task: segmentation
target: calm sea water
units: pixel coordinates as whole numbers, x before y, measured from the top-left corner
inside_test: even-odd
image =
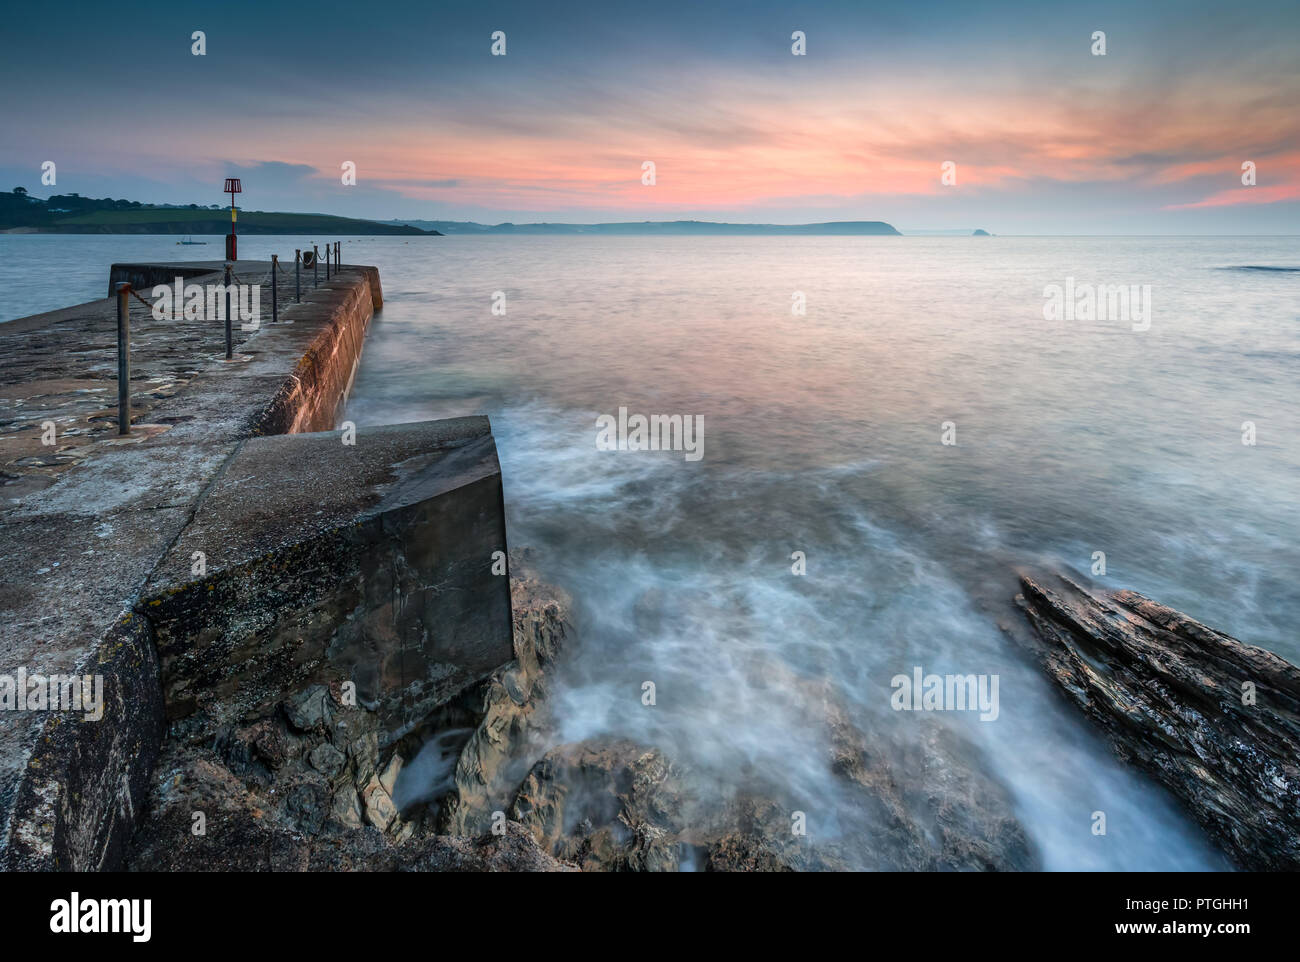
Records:
[[[890,678],[920,665],[925,671],[1000,675],[1000,717],[992,723],[953,713],[944,718],[980,749],[980,763],[1011,788],[1018,812],[1048,869],[1191,869],[1223,866],[1172,799],[1120,764],[997,627],[1013,617],[1014,565],[1049,562],[1088,572],[1096,551],[1106,552],[1104,584],[1132,588],[1300,663],[1300,273],[1246,268],[1300,266],[1297,238],[446,238],[365,238],[345,244],[345,260],[380,265],[387,301],[370,334],[348,416],[362,425],[480,413],[491,415],[502,463],[511,545],[533,547],[544,574],[576,596],[580,636],[557,685],[564,740],[615,733],[655,744],[723,785],[757,777],[786,785],[817,828],[832,834],[848,815],[826,765],[822,731],[808,728],[797,691],[770,684],[783,673],[831,681],[873,738],[891,738],[917,715],[889,712]],[[217,256],[220,246],[177,248],[172,237],[0,237],[6,317],[102,295],[110,260]],[[629,412],[703,416],[705,455],[597,450],[597,416]],[[1044,287],[1073,283],[1151,285],[1150,330],[1134,332],[1132,320],[1045,321]],[[244,256],[290,255],[304,239],[242,238]],[[1092,812],[1107,812],[1108,835],[1091,835]],[[644,681],[656,683],[657,706],[641,704]],[[792,574],[792,552],[806,554],[807,574]],[[31,292],[30,276],[50,277],[50,292]],[[1258,443],[1242,445],[1244,421],[1254,422]],[[955,425],[956,445],[941,444],[944,421]],[[806,315],[792,314],[793,293],[806,296]],[[493,314],[494,292],[505,292],[505,315]]]

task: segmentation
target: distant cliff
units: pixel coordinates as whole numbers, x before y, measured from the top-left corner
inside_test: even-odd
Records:
[[[536,234],[657,235],[879,235],[902,236],[892,225],[879,221],[857,221],[791,225],[759,224],[739,224],[698,221],[652,221],[593,224],[545,223],[487,225],[473,222],[412,220],[407,223],[446,234]]]
[[[47,233],[166,234],[224,235],[230,231],[230,208],[190,206],[152,206],[125,200],[84,198],[77,194],[58,195],[43,199],[32,197],[20,189],[12,192],[0,192],[0,231]],[[380,222],[322,214],[249,211],[239,210],[236,228],[237,234],[325,234],[378,235],[428,235],[438,232],[393,222]]]

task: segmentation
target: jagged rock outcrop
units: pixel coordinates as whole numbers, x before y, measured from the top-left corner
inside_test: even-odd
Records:
[[[895,870],[994,870],[1035,868],[1038,860],[1014,814],[1010,794],[988,774],[966,739],[931,720],[885,736],[841,700],[829,683],[811,682],[772,662],[762,669],[768,683],[796,692],[807,713],[800,723],[824,733],[825,763],[838,825],[826,835],[826,811],[809,812],[815,826],[807,836],[792,830],[792,820],[807,803],[788,798],[786,788],[742,776],[738,785],[720,785],[712,775],[680,765],[658,748],[611,737],[555,746],[549,716],[548,677],[571,633],[568,598],[535,578],[523,552],[511,554],[514,660],[395,740],[375,706],[348,698],[341,684],[315,684],[286,696],[270,713],[246,712],[215,730],[197,720],[176,723],[155,774],[147,815],[128,862],[132,869],[538,871],[816,871],[864,868]]]
[[[988,772],[977,751],[957,734],[927,719],[920,730],[869,739],[829,684],[811,682],[770,661],[760,668],[768,684],[800,692],[807,712],[801,723],[825,733],[827,775],[840,782],[853,815],[833,839],[793,833],[792,817],[801,804],[783,797],[784,786],[755,783],[721,785],[709,775],[679,764],[658,748],[611,736],[555,746],[547,712],[548,677],[570,634],[568,597],[541,583],[529,571],[526,553],[511,554],[515,660],[497,672],[483,691],[482,719],[461,752],[454,775],[455,790],[445,804],[438,831],[456,835],[480,835],[504,817],[523,826],[549,856],[589,871],[818,871],[866,868],[893,870],[1009,870],[1037,868],[1039,859],[1014,813],[1011,795]]]
[[[547,689],[545,672],[556,660],[570,631],[568,620],[571,601],[564,593],[539,581],[528,566],[528,551],[511,552],[514,659],[496,671],[483,690],[479,722],[461,752],[454,774],[455,790],[446,803],[440,824],[441,831],[454,835],[476,835],[490,830],[494,812],[508,810],[515,792],[535,757],[529,750],[530,743],[540,735]]]
[[[1030,646],[1061,692],[1102,728],[1118,756],[1151,774],[1182,800],[1195,818],[1241,867],[1260,870],[1300,869],[1300,669],[1274,654],[1242,642],[1132,591],[1091,591],[1064,577],[1023,574],[1017,601],[1035,631]]]
[[[1022,825],[1015,816],[1010,792],[990,775],[978,752],[953,730],[926,720],[914,739],[873,746],[838,704],[830,703],[827,710],[836,773],[863,790],[861,798],[875,824],[873,847],[881,869],[924,871],[1005,871],[1037,869],[1038,857]]]
[[[473,838],[446,836],[437,836],[420,842],[404,852],[398,866],[401,871],[530,872],[577,872],[577,867],[552,858],[540,849],[530,833],[517,823],[505,822],[502,835],[489,834]]]
[[[685,827],[684,790],[679,775],[661,752],[623,740],[597,740],[559,747],[542,758],[523,781],[509,815],[532,833],[542,849],[564,860],[574,862],[586,870],[613,871],[675,871],[679,868],[680,834]]]
[[[657,750],[622,739],[595,739],[553,748],[532,768],[517,794],[509,815],[531,832],[544,852],[589,871],[675,871],[693,867],[713,871],[971,870],[988,871],[1037,869],[1038,857],[1014,812],[1010,793],[983,771],[972,748],[950,730],[930,723],[916,740],[874,751],[840,705],[827,701],[825,722],[831,745],[828,769],[842,780],[847,807],[833,839],[794,833],[791,826],[796,806],[778,797],[779,787],[748,786],[725,795]]]
[[[168,741],[155,772],[148,812],[137,834],[128,861],[132,868],[173,868],[227,862],[238,871],[248,859],[269,858],[281,840],[296,838],[319,841],[370,825],[377,840],[364,844],[359,852],[369,858],[375,845],[410,838],[416,826],[401,821],[391,797],[393,783],[403,761],[395,749],[381,756],[379,716],[363,707],[345,704],[339,689],[316,685],[288,698],[274,714],[212,732],[200,731]],[[260,839],[261,854],[242,851],[255,839]]]
[[[211,744],[169,743],[157,770],[148,815],[137,834],[127,864],[133,870],[160,871],[218,870],[223,871],[568,871],[575,870],[541,851],[529,832],[514,823],[503,824],[504,834],[463,837],[439,836],[421,810],[404,820],[392,797],[404,760],[398,748],[381,753],[378,737],[380,723],[374,712],[340,703],[337,693],[316,685],[283,703],[275,715],[221,733]]]
[[[919,722],[919,731],[866,734],[828,685],[804,683],[829,740],[829,767],[845,788],[840,836],[831,840],[797,838],[791,833],[791,808],[759,793],[740,794],[726,812],[727,830],[708,846],[707,867],[712,870],[785,870],[814,871],[861,869],[881,871],[1020,871],[1040,868],[1038,855],[1016,815],[1010,791],[992,776],[981,754],[958,733],[930,719]]]

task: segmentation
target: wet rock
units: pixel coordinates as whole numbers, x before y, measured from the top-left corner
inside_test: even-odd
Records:
[[[365,807],[365,812],[367,820],[381,831],[386,831],[399,814],[388,793],[383,787],[378,777],[372,776],[361,794]]]
[[[722,810],[703,808],[692,814],[693,841],[706,845],[706,869],[717,871],[997,871],[1038,869],[1041,863],[1015,813],[1012,794],[991,774],[988,762],[962,735],[932,719],[911,719],[900,725],[896,715],[875,718],[845,700],[831,683],[797,676],[782,664],[768,662],[756,667],[763,683],[781,691],[798,693],[804,727],[825,732],[828,770],[841,782],[843,794],[834,800],[789,797],[784,784],[741,784]],[[794,813],[803,812],[802,836],[794,833]],[[829,826],[823,804],[835,806],[834,827]]]
[[[516,706],[526,705],[529,694],[519,669],[512,667],[501,672],[500,681],[508,696]]]
[[[514,660],[438,714],[395,741],[374,710],[343,704],[340,688],[317,685],[289,696],[271,718],[252,718],[216,740],[225,750],[214,752],[200,730],[169,744],[168,771],[180,774],[180,787],[156,783],[135,867],[183,867],[199,856],[235,868],[390,868],[456,871],[534,870],[667,871],[704,868],[717,871],[1033,868],[1037,863],[1003,788],[980,772],[979,757],[960,738],[941,729],[923,729],[903,745],[856,727],[867,724],[831,694],[831,686],[808,683],[779,668],[765,669],[772,685],[798,694],[810,729],[826,732],[826,767],[840,777],[853,809],[833,832],[802,835],[792,830],[793,811],[808,804],[784,797],[786,785],[722,784],[674,762],[657,748],[609,738],[551,748],[546,676],[570,633],[565,596],[540,584],[512,554]],[[445,797],[448,774],[427,772],[400,814],[394,800],[401,779],[419,770],[425,747],[456,729],[451,796]],[[215,831],[197,845],[186,837],[188,809],[202,804]]]
[[[660,750],[620,739],[595,739],[552,749],[534,766],[520,788],[510,815],[533,834],[543,850],[586,871],[676,871],[702,868],[712,871],[791,871],[842,870],[850,866],[829,844],[817,848],[807,837],[792,833],[792,807],[761,795],[743,792],[725,799],[711,783],[698,792],[695,774],[672,763]]]
[[[953,730],[926,719],[913,739],[868,739],[839,705],[828,705],[828,725],[831,735],[834,772],[861,790],[860,802],[871,821],[871,855],[876,869],[919,871],[1005,871],[1038,869],[1040,864],[1026,832],[1015,815],[1011,793],[988,773],[988,766],[975,748]]]
[[[463,748],[454,773],[454,794],[449,798],[441,820],[442,831],[458,835],[477,835],[490,830],[494,812],[508,809],[517,787],[540,752],[539,745],[545,732],[546,670],[556,660],[571,629],[568,623],[570,600],[565,594],[539,581],[527,567],[526,552],[511,552],[514,660],[493,674],[483,692],[479,723]]]
[[[907,793],[912,811],[922,813],[918,820],[931,838],[938,838],[937,867],[941,870],[1018,871],[1042,869],[1039,858],[1022,824],[1014,813],[1013,800],[1006,787],[986,773],[989,767],[971,746],[950,730],[935,724],[924,735],[912,753],[913,761],[903,769],[919,773],[919,780],[909,784]]]
[[[203,870],[215,870],[227,867],[237,870],[256,870],[263,867],[263,860],[244,846],[249,836],[265,827],[266,813],[242,781],[213,754],[179,759],[172,752],[157,768],[147,816],[135,834],[127,861],[128,868],[169,871],[183,866]]]
[[[332,745],[327,742],[321,744],[311,751],[308,757],[310,764],[318,771],[332,780],[342,769],[346,762],[346,756]]]
[[[415,851],[404,851],[400,871],[478,872],[570,872],[578,869],[546,854],[538,845],[531,833],[516,823],[506,821],[504,835],[488,834],[474,838],[447,836],[437,836],[419,845]]]
[[[1151,774],[1177,796],[1209,834],[1243,869],[1300,870],[1300,669],[1268,651],[1246,644],[1132,591],[1092,591],[1063,576],[1021,574],[1022,593],[1016,599],[1034,630],[1022,638],[1064,696],[1094,721],[1107,736],[1117,756]]]
[[[782,872],[820,870],[843,870],[848,867],[843,861],[824,851],[814,848],[807,838],[793,835],[790,809],[767,798],[742,794],[729,805],[726,817],[729,826],[707,846],[704,868],[712,872]]]
[[[358,794],[351,785],[343,785],[336,791],[332,801],[331,810],[331,816],[341,825],[348,828],[359,828],[363,825],[361,808]]]
[[[283,766],[287,760],[291,749],[290,740],[286,738],[280,727],[269,723],[258,726],[253,743],[254,752],[257,758],[273,771]]]
[[[504,835],[475,838],[442,836],[393,838],[363,824],[357,793],[346,784],[335,793],[328,820],[322,825],[314,825],[319,799],[311,789],[301,785],[291,790],[285,809],[297,811],[306,827],[290,825],[281,812],[263,807],[268,798],[251,791],[216,756],[169,760],[155,784],[149,816],[134,839],[127,868],[137,871],[574,871],[540,850],[530,834],[517,824],[507,822]]]
[[[866,736],[857,726],[846,706],[828,697],[821,706],[830,743],[828,766],[843,783],[845,793],[838,801],[834,832],[828,836],[823,810],[804,801],[783,798],[780,786],[757,787],[739,792],[719,811],[698,813],[691,822],[698,827],[683,839],[703,846],[707,871],[997,871],[1037,869],[1041,863],[1015,813],[1009,792],[985,772],[978,753],[954,732],[928,721],[920,733]],[[803,815],[799,834],[794,831],[795,814]]]
[[[325,724],[329,716],[328,707],[329,691],[324,685],[314,685],[285,702],[285,711],[291,725],[300,732],[310,732]]]
[[[282,766],[287,755],[284,739],[280,737],[275,725],[263,722],[219,734],[215,740],[217,749],[232,771],[244,778],[268,785],[274,779],[274,770]]]
[[[376,773],[379,759],[378,733],[372,729],[359,735],[347,743],[347,753],[355,769],[355,780],[358,785],[362,785],[369,781]]]
[[[532,833],[542,850],[589,871],[676,871],[679,866],[679,834],[684,827],[685,804],[678,774],[662,753],[625,740],[596,740],[552,749],[533,767],[521,787],[512,806],[511,817]]]
[[[533,834],[544,851],[589,871],[706,869],[715,871],[962,870],[1037,869],[1039,860],[1015,814],[1010,793],[990,775],[980,754],[955,733],[930,722],[900,738],[897,732],[867,738],[831,685],[798,678],[781,665],[756,666],[772,686],[797,693],[807,712],[804,724],[827,733],[827,768],[841,777],[848,795],[844,821],[831,836],[794,832],[795,812],[807,804],[783,797],[787,786],[760,783],[722,786],[672,762],[659,750],[622,740],[600,739],[552,748],[519,779],[517,764],[546,724],[535,708],[544,704],[545,656],[529,662],[527,646],[519,645],[518,673],[531,687],[522,711],[504,683],[488,691],[485,719],[462,753],[457,772],[459,830],[465,835],[488,827],[493,809],[506,810]],[[517,639],[530,639],[532,651],[555,652],[554,635],[546,608],[516,601]],[[519,785],[509,806],[500,801],[510,784]]]
[[[330,806],[330,796],[327,787],[317,782],[305,781],[296,784],[285,793],[285,812],[295,828],[309,834],[315,834],[319,832],[329,812]]]
[[[762,836],[738,832],[724,835],[707,853],[706,870],[712,872],[753,872],[768,873],[796,871]]]
[[[394,754],[379,779],[379,783],[387,794],[391,797],[393,794],[395,784],[403,764],[403,760],[400,755]]]
[[[281,711],[203,740],[197,737],[167,740],[127,862],[129,866],[182,864],[188,859],[221,857],[234,869],[266,865],[239,854],[229,839],[258,840],[257,844],[274,845],[291,836],[326,837],[365,825],[365,817],[353,780],[357,761],[327,739],[341,732],[355,732],[363,760],[377,758],[376,720],[368,710],[338,705],[324,688],[316,688],[289,699]],[[204,836],[191,835],[191,817],[200,812],[208,828]],[[374,798],[375,821],[384,823],[383,799]],[[373,761],[361,786],[376,778]],[[347,853],[335,853],[346,863]]]

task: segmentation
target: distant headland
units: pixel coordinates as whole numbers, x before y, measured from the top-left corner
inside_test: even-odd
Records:
[[[690,220],[625,222],[590,224],[556,223],[501,224],[489,225],[473,222],[413,220],[407,223],[446,235],[469,234],[536,234],[657,235],[877,235],[902,236],[891,224],[880,221],[852,221],[791,225],[761,224],[741,224]]]
[[[83,197],[75,193],[36,198],[20,187],[11,192],[0,192],[0,232],[19,233],[120,234],[227,234],[231,228],[229,207],[190,205],[149,205],[134,201]],[[393,222],[381,222],[323,214],[270,212],[239,210],[237,228],[240,235],[275,234],[434,235],[439,232]]]
[[[893,236],[916,235],[972,236],[970,229],[902,231],[883,221],[838,221],[790,225],[689,220],[594,223],[555,223],[551,222],[486,224],[469,221],[423,220],[373,220],[315,213],[266,212],[238,209],[237,232],[242,235],[268,234],[441,235],[551,235],[758,236]],[[21,187],[0,194],[0,233],[139,234],[225,235],[230,229],[230,208],[219,205],[145,204],[137,201],[83,197],[75,193],[36,198]],[[984,230],[974,230],[974,236],[989,236]]]

